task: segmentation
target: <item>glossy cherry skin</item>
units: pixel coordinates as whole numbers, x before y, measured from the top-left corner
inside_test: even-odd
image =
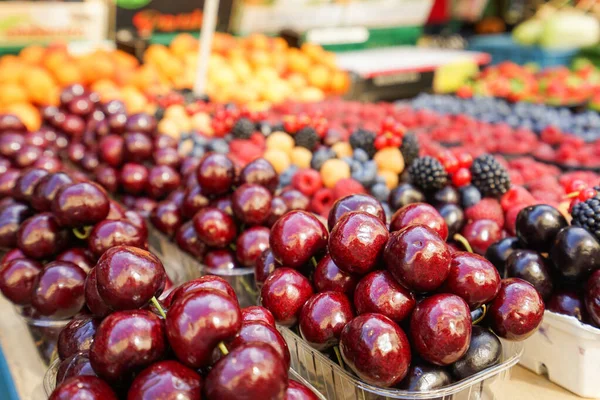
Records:
[[[502,281],[501,289],[496,297],[489,306],[486,318],[491,328],[499,337],[510,340],[517,341],[524,340],[533,334],[542,322],[544,311],[544,304],[540,295],[531,284],[523,280],[516,278],[509,278]],[[522,306],[527,303],[527,308]]]
[[[318,398],[309,388],[302,384],[294,380],[290,379],[288,383],[288,387],[286,393],[285,400],[318,400]]]
[[[265,222],[266,226],[272,227],[275,222],[286,213],[287,213],[288,209],[286,204],[281,197],[273,197],[271,203],[271,207],[269,216]]]
[[[261,292],[261,304],[272,313],[277,323],[286,326],[293,326],[297,321],[303,305],[314,294],[309,280],[297,271],[293,269],[281,267],[274,270],[264,283]]]
[[[119,167],[122,163],[124,159],[124,138],[120,135],[112,134],[101,138],[99,142],[99,155],[102,161],[110,166],[115,167]]]
[[[239,400],[262,399],[284,399],[288,381],[287,370],[283,361],[277,352],[269,345],[262,343],[243,344],[234,350],[226,357],[217,362],[206,378],[205,389],[207,400]]]
[[[450,271],[444,285],[444,292],[451,293],[459,296],[465,300],[471,309],[475,309],[489,302],[494,299],[500,289],[501,278],[495,267],[483,257],[476,254],[462,252],[452,253]]]
[[[450,374],[446,369],[438,366],[435,366],[425,362],[417,362],[412,364],[405,379],[404,379],[399,387],[404,390],[415,392],[439,389],[449,385],[453,382],[452,376]]]
[[[67,233],[59,227],[55,217],[50,213],[41,213],[29,218],[22,223],[17,234],[17,242],[18,246],[26,256],[36,259],[47,259],[54,254],[61,251],[65,247],[67,239]]]
[[[86,273],[76,265],[72,263],[64,261],[55,261],[46,265],[38,275],[32,296],[32,306],[42,315],[59,319],[64,319],[69,318],[77,314],[83,307],[85,303],[84,287],[86,278]]]
[[[237,297],[234,290],[226,280],[220,277],[213,275],[206,275],[187,282],[174,289],[171,297],[171,301],[174,302],[181,298],[187,294],[200,289],[211,289],[219,292],[227,296],[237,302]]]
[[[261,186],[253,184],[244,184],[235,190],[232,197],[232,208],[235,216],[244,223],[250,225],[261,225],[266,221],[270,214],[270,210],[272,197],[270,191]]]
[[[499,272],[501,276],[503,276],[506,268],[506,262],[511,253],[520,247],[520,243],[516,237],[508,237],[494,243],[488,247],[485,254],[485,258],[492,262]]]
[[[261,253],[261,254],[256,260],[254,269],[255,271],[255,281],[260,284],[264,283],[264,282],[268,277],[278,266],[270,249],[268,248]]]
[[[27,305],[31,304],[33,292],[37,278],[42,268],[41,264],[35,261],[24,258],[20,258],[4,263],[0,267],[0,290],[5,297],[13,303],[19,305]]]
[[[90,251],[86,249],[82,248],[70,248],[57,256],[55,260],[59,260],[71,262],[79,266],[83,270],[87,273],[94,267],[95,263],[94,257]]]
[[[467,304],[461,297],[450,294],[437,294],[423,300],[416,307],[411,317],[410,328],[411,342],[419,355],[430,363],[443,366],[452,364],[461,358],[468,350],[471,337],[472,325],[470,310]]]
[[[594,272],[589,279],[585,288],[584,299],[585,305],[589,315],[592,321],[596,326],[600,327],[600,271]]]
[[[266,187],[273,194],[277,188],[279,182],[279,178],[271,163],[263,158],[259,158],[246,165],[241,171],[239,177],[239,183],[243,184],[247,183],[254,184]]]
[[[224,247],[230,244],[235,238],[237,234],[237,228],[232,217],[217,208],[208,207],[200,210],[193,218],[193,223],[199,238],[207,245],[213,247]]]
[[[146,190],[149,196],[158,199],[163,198],[179,187],[181,183],[181,176],[172,168],[165,165],[161,165],[150,168],[149,172]]]
[[[290,353],[286,342],[282,335],[277,330],[274,326],[261,322],[252,321],[250,322],[243,322],[241,329],[238,333],[226,346],[230,352],[235,349],[245,344],[260,342],[270,345],[277,352],[284,362],[286,370],[289,369],[290,363]]]
[[[448,229],[448,236],[453,237],[456,233],[460,232],[466,221],[462,208],[456,204],[443,204],[437,208],[440,214],[444,220]]]
[[[283,200],[288,210],[308,210],[310,203],[310,199],[301,192],[292,188],[281,193],[279,197]]]
[[[99,165],[94,171],[95,182],[99,184],[107,191],[111,193],[117,192],[119,185],[119,172],[115,168],[105,165]]]
[[[373,269],[380,260],[384,248],[388,240],[389,233],[385,225],[378,217],[362,212],[352,212],[346,214],[339,220],[330,234],[329,239],[329,254],[338,267],[349,273],[364,275]]]
[[[153,145],[151,139],[146,135],[140,132],[129,132],[124,135],[124,159],[129,162],[136,162],[140,163],[151,158],[152,153],[152,147]]]
[[[351,302],[345,294],[338,292],[325,292],[312,295],[301,309],[299,320],[299,329],[302,336],[311,346],[319,350],[324,350],[337,344],[344,326],[354,318],[354,314]]]
[[[246,267],[254,268],[257,260],[265,249],[269,248],[269,235],[270,231],[267,227],[255,226],[244,231],[238,238],[236,244],[236,257],[240,264]]]
[[[198,259],[202,259],[206,253],[208,248],[198,237],[193,225],[193,221],[188,221],[179,228],[175,236],[175,240],[180,248]]]
[[[313,273],[313,283],[317,292],[334,291],[340,292],[346,294],[349,298],[353,298],[355,288],[359,281],[359,277],[341,270],[333,261],[329,255],[325,255],[319,262]]]
[[[104,317],[112,311],[100,296],[98,292],[97,285],[96,269],[95,267],[90,270],[85,283],[85,302],[87,307],[94,316],[100,317]]]
[[[159,317],[147,310],[128,310],[126,311],[118,311],[107,316],[98,327],[96,335],[90,349],[90,362],[96,373],[106,381],[115,383],[126,382],[137,372],[164,357],[166,349],[164,323]]]
[[[156,136],[155,136],[153,141],[155,150],[156,149],[164,149],[169,148],[174,149],[176,150],[178,146],[178,142],[174,137],[164,134],[160,134]]]
[[[22,169],[33,166],[34,163],[41,157],[43,153],[42,149],[34,146],[28,145],[24,145],[16,154],[14,158],[14,165]]]
[[[70,176],[63,172],[58,172],[60,173],[49,174],[41,178],[35,188],[31,200],[31,204],[37,211],[50,211],[52,203],[57,192],[63,187],[73,183],[73,179]]]
[[[399,383],[407,373],[411,360],[411,353],[409,341],[401,328],[388,318],[382,315],[369,313],[358,316],[348,323],[344,328],[341,335],[339,348],[345,364],[353,370],[361,380],[367,383],[383,387],[391,387]]]
[[[183,296],[172,303],[166,318],[166,328],[168,340],[175,354],[180,361],[189,367],[196,368],[207,366],[211,363],[213,350],[221,342],[233,338],[240,330],[242,323],[241,312],[237,301],[223,293],[214,289],[197,289]]]
[[[69,185],[61,188],[56,195],[52,204],[52,211],[61,225],[69,227],[78,227],[96,224],[106,218],[110,209],[109,200],[104,190],[99,186],[90,182],[82,182]]]
[[[144,218],[149,218],[152,212],[157,208],[158,204],[155,200],[145,197],[140,197],[135,199],[134,205],[133,209]]]
[[[398,210],[392,217],[390,224],[390,230],[391,232],[400,230],[410,225],[423,225],[428,227],[440,236],[445,241],[448,237],[448,228],[444,219],[434,207],[425,203],[411,203]]]
[[[328,229],[331,231],[342,216],[349,212],[358,211],[370,214],[380,219],[385,225],[386,221],[386,217],[382,205],[374,197],[363,194],[353,194],[337,200],[329,212],[328,221]]]
[[[495,221],[482,219],[484,220],[478,220],[467,223],[463,229],[462,234],[470,244],[474,252],[481,255],[485,254],[490,245],[502,239],[502,230]]]
[[[555,208],[551,206],[543,204],[539,204],[523,208],[517,216],[516,223],[516,231],[518,239],[524,244],[524,248],[545,252],[549,251],[558,232],[568,224],[564,216]]]
[[[21,203],[13,203],[15,204],[10,204],[0,209],[0,247],[7,249],[18,247],[18,233],[22,224],[31,214],[31,210],[25,205]]]
[[[76,376],[65,381],[53,391],[48,400],[117,400],[117,396],[108,384],[107,384],[101,379],[94,376]]]
[[[215,250],[212,250],[206,253],[203,262],[207,267],[208,269],[217,271],[222,270],[229,270],[234,269],[239,267],[237,260],[233,252],[227,249],[219,249]]]
[[[244,308],[241,310],[243,323],[252,322],[260,322],[265,323],[275,328],[275,320],[273,314],[267,309],[261,306],[250,306]]]
[[[57,348],[58,354],[61,360],[63,360],[80,352],[87,352],[90,348],[101,320],[96,318],[86,317],[82,318],[76,318],[72,320],[63,328],[58,337]]]
[[[178,399],[201,399],[202,395],[202,378],[197,372],[176,361],[169,360],[157,362],[153,364],[141,372],[132,383],[128,391],[127,400]]]
[[[0,117],[0,131],[2,132],[7,131],[26,132],[27,130],[26,126],[23,123],[16,115],[10,114],[2,114]]]
[[[48,175],[48,172],[42,169],[33,168],[23,172],[19,178],[18,178],[12,191],[12,197],[17,200],[22,201],[26,203],[30,203],[32,199],[36,185],[40,182],[41,179]]]
[[[587,310],[584,303],[583,296],[582,296],[574,291],[568,290],[559,290],[554,292],[546,304],[546,309],[553,312],[571,316],[577,318],[579,321],[584,322],[588,320]]]
[[[145,306],[154,296],[158,297],[164,289],[166,278],[164,267],[158,258],[150,252],[132,246],[117,246],[109,249],[100,258],[96,266],[96,275],[98,292],[106,304],[113,309],[118,310],[136,309]]]
[[[87,352],[81,352],[74,354],[60,362],[56,377],[56,384],[57,386],[68,379],[79,376],[97,376],[93,369],[89,360],[89,353]]]
[[[540,294],[544,300],[548,300],[554,289],[551,270],[549,266],[549,262],[537,252],[530,250],[515,250],[509,257],[506,264],[506,276],[523,279],[533,285]]]
[[[178,168],[181,162],[181,158],[178,153],[176,149],[166,147],[168,148],[156,149],[153,154],[153,158],[156,165],[163,165],[168,166],[172,168]]]
[[[123,220],[104,220],[94,226],[88,238],[88,247],[96,257],[99,257],[112,247],[119,246],[128,246],[137,247],[143,249],[147,248],[146,238],[142,234],[134,225],[127,221]]]
[[[431,229],[422,225],[411,225],[399,231],[393,232],[390,237],[384,251],[384,260],[388,269],[398,282],[409,289],[419,292],[430,292],[441,286],[449,274],[451,258],[449,249],[445,242]]]
[[[16,169],[9,168],[4,172],[0,174],[0,197],[12,196],[12,192],[17,180],[20,176],[20,170]]]
[[[25,144],[25,139],[23,135],[19,133],[11,131],[7,131],[0,135],[0,154],[8,158],[13,158],[21,149]]]
[[[174,202],[166,200],[159,203],[158,204],[151,213],[150,218],[151,223],[162,233],[170,237],[174,235],[182,224],[182,219],[180,210]]]
[[[395,322],[399,323],[406,319],[412,312],[416,304],[415,296],[408,290],[398,283],[388,271],[374,271],[364,277],[357,285],[354,294],[354,303],[357,314],[376,313],[381,314],[389,318]]]
[[[498,337],[486,328],[476,325],[472,329],[471,341],[467,353],[450,367],[453,375],[459,380],[467,378],[476,374],[484,370],[500,363],[502,355],[502,345]]]
[[[223,194],[231,190],[232,185],[235,181],[235,170],[233,162],[225,155],[216,153],[213,153],[208,155],[202,160],[197,169],[197,181],[204,190],[206,194],[215,195]]]
[[[121,169],[120,178],[121,186],[126,193],[134,194],[134,195],[142,193],[148,185],[149,170],[144,165],[133,163],[126,163]]]
[[[324,249],[327,245],[328,237],[329,236],[326,228],[314,215],[303,211],[291,211],[279,219],[271,228],[270,247],[277,262],[287,267],[298,268],[302,266]]]
[[[156,128],[157,124],[155,117],[146,113],[136,113],[138,114],[133,114],[128,117],[125,127],[126,131],[135,131],[142,132],[146,134],[153,134]]]
[[[16,249],[11,250],[4,254],[0,259],[0,267],[1,267],[16,259],[27,258],[24,254],[20,249],[16,248]]]
[[[210,201],[202,192],[202,188],[197,184],[195,187],[187,189],[184,196],[181,207],[184,218],[191,218],[199,211],[203,208],[208,206]]]
[[[562,279],[574,282],[581,282],[588,278],[600,263],[600,244],[594,235],[583,228],[575,226],[569,226],[561,230],[557,235],[554,243],[550,251],[550,258],[553,262],[555,266],[555,270]]]

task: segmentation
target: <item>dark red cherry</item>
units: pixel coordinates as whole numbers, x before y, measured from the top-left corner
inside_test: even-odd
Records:
[[[163,134],[158,134],[154,139],[154,148],[157,149],[164,149],[169,148],[174,149],[176,150],[178,146],[178,141],[173,137],[169,135]]]
[[[200,289],[210,289],[215,290],[229,297],[235,301],[237,301],[237,297],[234,290],[226,280],[220,277],[213,275],[206,275],[187,282],[174,289],[171,297],[171,301],[174,302],[183,297],[187,294]]]
[[[152,212],[150,218],[151,223],[161,232],[169,237],[173,236],[182,224],[182,219],[180,210],[174,202],[167,200],[160,202]]]
[[[149,159],[152,155],[152,150],[153,146],[152,141],[146,134],[139,132],[129,132],[124,135],[124,159],[128,162],[140,163]]]
[[[288,211],[287,205],[285,203],[280,197],[273,197],[271,201],[270,213],[265,223],[267,226],[272,227],[274,223]]]
[[[234,254],[231,250],[225,249],[218,249],[216,250],[212,250],[206,253],[203,262],[209,270],[214,270],[217,272],[220,270],[229,270],[234,269],[239,267],[236,258]]]
[[[21,149],[25,144],[25,137],[20,133],[12,131],[6,131],[0,135],[0,154],[5,157],[9,158],[13,158]]]
[[[315,288],[318,292],[333,291],[344,293],[350,298],[352,298],[357,284],[359,282],[360,278],[342,270],[335,264],[329,255],[325,255],[319,262],[313,273],[313,281]]]
[[[431,229],[423,225],[411,225],[403,229],[392,233],[384,251],[384,259],[388,269],[396,279],[404,286],[417,292],[427,292],[435,290],[442,285],[449,273],[451,259],[447,244]]]
[[[328,223],[328,227],[330,231],[333,230],[334,226],[342,216],[349,212],[358,211],[367,213],[379,218],[384,225],[386,222],[386,216],[381,203],[371,196],[363,194],[353,194],[337,200],[329,212]]]
[[[197,372],[175,361],[168,360],[158,362],[153,364],[144,370],[135,378],[128,391],[127,400],[176,399],[202,399],[202,378]]]
[[[110,308],[117,310],[135,309],[145,306],[154,296],[158,297],[164,288],[166,275],[163,265],[157,257],[149,252],[132,246],[115,246],[106,251],[98,261],[96,268],[97,289],[101,297]]]
[[[89,355],[87,351],[85,352],[81,352],[74,354],[60,362],[56,377],[56,385],[58,386],[68,379],[79,376],[97,376],[93,369],[89,360]]]
[[[264,343],[270,345],[279,355],[283,359],[286,370],[289,369],[290,363],[290,353],[286,342],[282,335],[277,330],[275,327],[265,323],[253,321],[254,322],[244,322],[238,334],[226,345],[229,351],[231,351],[243,345],[253,343]]]
[[[596,271],[589,278],[585,287],[584,298],[585,305],[590,317],[592,321],[596,326],[600,327],[600,272]]]
[[[135,199],[133,206],[133,210],[144,218],[149,218],[151,214],[156,208],[158,204],[156,200],[145,197],[140,197]]]
[[[267,227],[256,226],[248,229],[240,234],[236,242],[236,257],[240,264],[249,268],[254,268],[258,258],[260,257],[264,250],[269,249],[269,235],[270,231]]]
[[[64,319],[72,317],[81,311],[85,303],[84,287],[86,278],[86,273],[75,264],[65,261],[55,261],[46,265],[39,274],[35,284],[31,302],[33,307],[42,315],[59,319]]]
[[[502,239],[502,230],[495,221],[482,219],[484,220],[478,220],[467,223],[463,229],[462,234],[470,244],[474,252],[481,255],[484,255],[489,247],[494,243]]]
[[[59,189],[73,183],[73,179],[67,174],[63,172],[57,172],[59,173],[48,174],[40,179],[35,187],[31,201],[32,206],[39,211],[50,211],[52,202]]]
[[[147,248],[146,238],[142,234],[134,225],[127,221],[123,220],[104,220],[94,226],[87,240],[89,248],[96,257],[99,257],[108,250],[116,246],[131,246],[143,249]]]
[[[126,382],[137,372],[163,358],[166,350],[165,333],[162,320],[148,310],[128,310],[115,312],[106,317],[98,327],[96,335],[90,349],[90,362],[96,373],[108,382]]]
[[[275,321],[274,317],[271,312],[267,309],[261,306],[250,306],[244,308],[241,310],[243,323],[254,322],[260,322],[265,323],[275,328]]]
[[[388,318],[379,314],[363,314],[355,318],[346,325],[341,334],[339,347],[345,364],[353,370],[361,380],[367,383],[383,387],[397,386],[407,373],[411,360],[411,351],[409,341],[401,328]]]
[[[354,318],[354,314],[351,302],[345,294],[338,292],[323,292],[311,296],[302,307],[299,318],[299,327],[302,337],[313,347],[319,350],[324,350],[338,344],[343,327]]]
[[[57,348],[58,354],[61,360],[64,360],[80,352],[87,352],[90,348],[93,342],[96,331],[101,321],[100,319],[89,317],[84,317],[82,318],[76,318],[72,320],[63,328],[58,337]]]
[[[95,181],[103,187],[107,191],[111,193],[116,193],[119,187],[119,172],[115,168],[105,165],[99,165],[94,171]]]
[[[208,206],[210,201],[202,192],[201,186],[197,185],[195,187],[187,189],[183,199],[181,208],[183,217],[186,218],[191,218],[201,209]]]
[[[237,229],[233,218],[224,212],[216,208],[211,207],[207,207],[200,210],[193,218],[193,223],[199,238],[206,244],[213,247],[224,247],[230,244],[235,238],[237,234]]]
[[[61,161],[55,156],[51,155],[44,154],[33,163],[33,168],[39,168],[44,170],[50,173],[55,173],[60,171],[64,169]]]
[[[19,170],[10,168],[4,172],[0,174],[0,197],[12,196],[12,193],[17,181],[21,174]]]
[[[165,165],[155,166],[149,170],[147,186],[146,190],[149,196],[157,199],[165,197],[180,186],[181,178],[179,174],[172,168]]]
[[[324,225],[312,214],[302,211],[293,211],[286,214],[277,221],[273,226],[271,230],[270,243],[270,247],[277,262],[287,267],[296,268],[301,267],[326,248],[329,235]]]
[[[16,203],[5,206],[0,210],[0,247],[6,249],[14,248],[17,247],[18,241],[18,233],[22,224],[31,214],[30,208],[21,203]]]
[[[84,119],[79,116],[72,114],[67,114],[64,120],[60,126],[61,130],[69,136],[75,138],[81,137],[85,130],[85,123]]]
[[[288,379],[284,362],[276,351],[269,345],[262,343],[249,343],[236,348],[226,357],[217,362],[206,378],[205,392],[208,399],[231,400],[238,400],[241,392],[249,399],[283,399],[286,391]]]
[[[124,191],[134,195],[142,193],[148,185],[149,170],[146,167],[140,164],[131,163],[127,163],[121,168],[120,179],[121,185]]]
[[[496,267],[483,257],[476,254],[462,252],[452,253],[450,271],[444,286],[444,291],[450,293],[457,295],[464,299],[471,309],[475,309],[489,302],[495,298],[500,288],[501,279]]]
[[[67,239],[67,235],[65,231],[60,229],[56,219],[52,213],[40,213],[29,218],[22,223],[17,233],[17,242],[18,246],[26,256],[36,259],[47,259],[58,252],[62,251],[66,244]]]
[[[225,195],[225,196],[215,199],[214,200],[210,202],[210,206],[218,209],[233,217],[234,216],[232,206],[231,196],[229,195]]]
[[[314,293],[309,280],[297,271],[292,268],[276,268],[267,279],[264,284],[261,290],[261,304],[271,312],[278,323],[285,326],[293,326],[297,321],[302,307],[305,303]]]
[[[291,189],[283,192],[279,196],[283,201],[289,211],[296,210],[302,210],[300,211],[308,210],[310,203],[310,199],[301,192],[295,189]]]
[[[0,117],[0,132],[8,131],[25,132],[27,131],[27,128],[23,122],[16,115],[12,114],[2,114]]]
[[[82,248],[70,248],[57,256],[55,260],[59,260],[71,262],[79,266],[83,270],[87,273],[94,267],[95,263],[95,259],[92,253],[88,249]]]
[[[288,387],[286,393],[285,400],[320,400],[317,396],[313,391],[303,384],[292,379],[290,379],[288,383]]]
[[[101,138],[99,142],[99,155],[101,160],[107,164],[113,167],[119,167],[123,163],[124,159],[124,140],[122,136],[115,134],[111,134]]]
[[[84,117],[90,114],[94,109],[94,104],[89,98],[84,96],[74,98],[68,103],[67,108],[70,113],[77,115],[81,117]]]
[[[124,103],[120,100],[110,100],[103,105],[103,110],[106,115],[124,114],[126,112],[126,108]]]
[[[390,231],[398,231],[410,225],[423,225],[428,227],[440,236],[445,241],[448,237],[448,228],[444,219],[434,207],[425,203],[411,203],[398,210],[392,217],[390,224]]]
[[[356,287],[354,294],[354,303],[357,314],[374,313],[382,314],[397,323],[401,322],[410,316],[416,304],[415,296],[408,290],[398,283],[388,271],[374,271],[362,278]]]
[[[36,186],[44,177],[48,175],[47,171],[41,169],[37,169],[33,168],[23,172],[20,177],[16,181],[12,193],[13,198],[19,201],[22,201],[26,203],[30,203],[33,197]]]
[[[16,248],[5,253],[0,259],[0,267],[1,267],[16,259],[27,258],[24,254],[20,249]]]
[[[52,211],[61,225],[69,227],[81,227],[95,224],[105,219],[108,214],[110,207],[108,198],[105,192],[101,187],[94,183],[88,182],[81,182],[62,187],[57,193],[52,204]]]
[[[273,254],[269,248],[266,248],[256,260],[255,265],[255,278],[256,282],[262,284],[266,280],[269,275],[278,265],[274,258]]]
[[[209,365],[212,359],[213,350],[221,342],[231,339],[238,333],[242,322],[240,308],[236,300],[214,289],[199,289],[189,293],[173,302],[166,317],[166,329],[168,340],[175,354],[180,361],[193,368],[197,368]]]
[[[198,259],[202,259],[207,251],[207,247],[198,237],[193,225],[193,221],[188,221],[180,227],[177,231],[175,236],[175,240],[180,248]]]
[[[503,279],[499,293],[489,306],[487,314],[487,320],[494,333],[500,337],[510,340],[519,341],[526,339],[534,333],[542,322],[544,311],[544,304],[540,295],[531,284],[523,280],[516,278]],[[527,303],[527,307],[522,306]]]
[[[506,265],[506,276],[523,279],[533,285],[540,294],[544,300],[548,300],[554,291],[554,287],[552,273],[549,261],[546,258],[534,251],[518,249],[513,252],[508,258]]]
[[[469,306],[461,297],[450,294],[437,294],[423,300],[417,305],[412,315],[410,323],[410,334],[414,348],[421,357],[431,363],[442,366],[449,365],[460,359],[468,351],[472,329],[472,324]]]
[[[109,213],[106,218],[106,220],[116,220],[125,219],[125,212],[123,208],[120,204],[115,201],[111,200],[109,200]]]
[[[157,149],[153,154],[154,161],[156,165],[163,165],[168,166],[175,169],[178,168],[181,162],[181,158],[178,153],[176,149],[172,148],[164,148],[160,149]]]
[[[96,154],[91,152],[86,152],[86,153],[82,159],[80,164],[83,169],[88,172],[92,172],[93,171],[99,166],[99,162],[98,158]]]
[[[61,92],[60,97],[60,101],[62,106],[66,106],[77,97],[85,95],[85,89],[82,85],[77,83],[78,84],[72,84],[64,88]]]
[[[22,169],[33,166],[34,163],[42,156],[43,152],[41,148],[29,145],[24,145],[15,155],[13,160],[15,166]]]
[[[233,162],[225,155],[216,153],[213,153],[208,155],[202,160],[197,169],[197,178],[198,182],[205,192],[206,194],[215,195],[223,194],[231,190],[231,188],[235,180],[235,170]]]
[[[377,264],[380,260],[385,246],[388,240],[389,233],[384,223],[376,216],[362,212],[350,212],[342,216],[336,224],[329,237],[329,254],[338,267],[349,273],[363,275],[374,269]]]
[[[156,128],[157,124],[155,117],[146,113],[137,113],[131,115],[127,118],[127,122],[125,128],[128,132],[135,131],[142,132],[146,134],[153,134]]]
[[[576,318],[580,321],[583,322],[587,321],[588,317],[584,302],[583,297],[575,291],[562,289],[554,292],[546,304],[547,310],[557,313],[571,316]]]
[[[251,162],[244,167],[240,173],[239,178],[240,185],[246,183],[259,185],[267,188],[273,194],[277,188],[279,181],[278,175],[277,174],[271,163],[263,158],[259,158]]]
[[[117,397],[111,387],[102,380],[93,376],[76,376],[65,381],[53,391],[48,400],[117,400]]]
[[[250,225],[261,225],[266,221],[270,214],[270,210],[272,197],[270,192],[265,188],[261,186],[253,184],[244,184],[235,190],[232,197],[232,208],[235,216],[244,223]]]
[[[1,156],[0,157],[0,174],[5,172],[11,167],[11,163],[8,159]]]
[[[100,296],[97,287],[96,269],[95,267],[90,270],[85,283],[85,302],[87,307],[94,316],[100,317],[104,317],[112,311]]]
[[[28,305],[31,303],[34,286],[42,267],[38,262],[24,258],[20,258],[4,263],[0,266],[0,290],[6,298],[15,304],[20,305]]]

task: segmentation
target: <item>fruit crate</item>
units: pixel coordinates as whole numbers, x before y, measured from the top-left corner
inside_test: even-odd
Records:
[[[518,363],[523,351],[523,343],[502,340],[503,351],[501,363],[470,377],[443,388],[429,391],[415,392],[390,388],[381,388],[364,383],[311,346],[289,329],[284,327],[278,327],[288,345],[291,355],[291,368],[308,381],[329,400],[350,400],[354,399],[373,400],[389,400],[393,399],[414,400],[492,400],[496,398],[490,385],[497,380],[507,380],[510,375],[510,369]]]
[[[186,281],[205,275],[216,275],[226,280],[233,288],[238,297],[239,303],[241,307],[245,307],[257,304],[257,299],[258,293],[256,289],[253,268],[237,268],[230,270],[217,270],[209,268],[181,249],[165,235],[160,232],[149,223],[148,226],[149,230],[148,241],[154,252],[161,261],[167,271],[172,270],[181,271],[188,277]]]
[[[491,64],[497,64],[506,61],[511,61],[521,65],[529,63],[535,63],[542,68],[563,65],[568,66],[577,54],[579,50],[547,50],[537,46],[523,46],[514,42],[509,34],[500,34],[496,35],[479,35],[470,39],[468,46],[469,50],[489,53],[492,59]]]
[[[520,364],[525,367],[540,375],[546,375],[550,381],[571,391],[582,397],[595,398],[600,399],[600,381],[597,376],[600,369],[600,329],[582,323],[573,317],[546,311],[542,324],[537,332],[525,342],[525,348]]]

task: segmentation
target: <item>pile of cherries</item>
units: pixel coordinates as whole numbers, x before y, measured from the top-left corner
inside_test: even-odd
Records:
[[[289,327],[297,326],[302,337],[315,348],[324,351],[339,346],[340,363],[348,367],[363,381],[381,387],[397,387],[413,390],[436,389],[475,374],[501,362],[502,346],[498,337],[515,341],[524,340],[536,331],[542,320],[545,305],[540,295],[531,284],[518,278],[502,279],[494,265],[481,256],[457,250],[446,243],[448,228],[440,214],[431,206],[421,203],[408,204],[393,215],[388,228],[381,204],[368,195],[352,195],[337,201],[329,215],[326,227],[315,215],[302,211],[289,212],[276,221],[271,230],[270,249],[263,253],[256,264],[257,276],[269,274],[261,289],[261,304],[271,311],[277,323]]]
[[[316,400],[317,396],[301,383],[288,379],[290,356],[286,343],[275,327],[274,318],[268,310],[257,306],[241,309],[232,287],[223,279],[210,274],[165,291],[166,274],[158,258],[145,250],[126,246],[118,246],[110,249],[101,256],[86,283],[99,305],[109,311],[105,314],[92,311],[93,316],[78,318],[70,322],[61,333],[58,344],[58,353],[61,361],[58,370],[55,389],[49,400],[88,400],[181,398],[192,399],[293,399]]]

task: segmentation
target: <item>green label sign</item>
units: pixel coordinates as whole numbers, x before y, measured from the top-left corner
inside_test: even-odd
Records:
[[[122,8],[129,9],[136,9],[141,8],[147,5],[152,1],[150,0],[117,0],[117,6]]]

